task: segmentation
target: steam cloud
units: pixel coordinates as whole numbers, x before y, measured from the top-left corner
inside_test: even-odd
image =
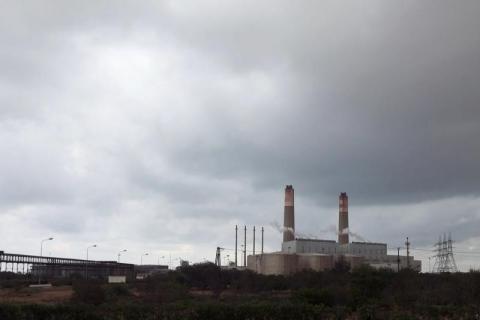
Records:
[[[281,233],[285,231],[292,233],[296,238],[317,239],[322,239],[315,235],[296,232],[291,228],[286,228],[281,226],[278,222],[274,221],[270,223],[271,227]],[[358,241],[365,242],[372,242],[367,239],[356,233],[351,231],[348,227],[342,230],[341,234],[345,234],[347,233],[354,239]],[[319,231],[322,234],[328,234],[332,233],[336,235],[339,235],[338,229],[333,225],[331,225],[326,228]]]

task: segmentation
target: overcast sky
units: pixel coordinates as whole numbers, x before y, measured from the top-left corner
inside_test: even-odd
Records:
[[[92,259],[116,260],[118,251],[126,249],[121,261],[139,263],[141,254],[147,252],[144,263],[163,263],[180,258],[195,262],[214,259],[215,247],[234,248],[234,225],[248,225],[249,248],[252,226],[265,226],[265,250],[279,250],[282,235],[271,226],[283,222],[283,191],[286,184],[293,184],[296,192],[296,227],[300,233],[334,240],[338,214],[338,194],[345,190],[350,196],[350,229],[370,241],[385,242],[392,248],[402,245],[408,235],[414,248],[430,249],[441,233],[450,231],[460,253],[455,258],[463,271],[480,265],[480,3],[476,1],[264,1],[0,1],[0,250],[39,255],[41,240],[51,236],[56,239],[44,244],[44,254],[84,258],[88,245],[99,245],[89,253]],[[428,251],[413,251],[428,270]]]

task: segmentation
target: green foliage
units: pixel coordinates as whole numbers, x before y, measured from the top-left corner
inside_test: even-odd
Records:
[[[349,271],[350,271],[350,264],[345,260],[343,256],[339,256],[341,257],[336,261],[334,266],[333,271],[339,273],[345,273]]]
[[[222,278],[222,273],[219,267],[212,263],[202,263],[191,266],[183,266],[179,268],[180,273],[184,276],[185,282],[188,286],[203,289],[209,289],[219,293],[225,286],[224,282]]]
[[[81,280],[77,281],[74,281],[72,285],[74,293],[73,297],[74,301],[89,304],[98,305],[104,303],[106,300],[106,296],[104,288],[102,282],[94,280]]]
[[[146,302],[158,304],[188,299],[188,290],[184,283],[184,277],[177,277],[174,273],[165,275],[160,274],[149,277],[148,279],[137,286],[142,295],[142,297]]]
[[[11,272],[0,272],[0,288],[8,288],[19,289],[28,285],[31,281],[31,277],[28,275],[19,274]]]
[[[129,305],[112,307],[108,305],[99,307],[67,305],[0,305],[0,319],[5,320],[29,319],[42,320],[139,320],[183,319],[188,320],[218,320],[229,319],[233,320],[256,319],[272,320],[309,319],[324,319],[325,310],[321,307],[308,305],[290,304],[253,303],[236,305],[213,302],[211,303],[199,303],[187,305],[167,305],[161,308],[154,308],[144,305]]]
[[[145,304],[105,304],[98,306],[79,304],[55,305],[24,305],[0,304],[0,320],[171,320],[175,319],[196,320],[218,320],[222,319],[237,320],[251,319],[274,320],[287,320],[296,319],[300,320],[331,319],[390,319],[395,320],[438,319],[450,320],[461,319],[478,319],[478,310],[473,307],[443,306],[432,306],[419,308],[413,312],[402,310],[389,310],[379,305],[362,305],[355,313],[342,308],[329,308],[325,306],[301,303],[279,302],[224,303],[212,301],[205,303],[194,302],[190,303],[171,303],[155,307]]]
[[[110,302],[116,302],[127,299],[127,298],[131,297],[131,293],[129,288],[127,284],[111,284],[104,286],[104,289],[106,301]]]
[[[84,275],[80,273],[71,273],[68,278],[58,278],[50,280],[50,283],[54,286],[62,286],[71,285],[76,281],[82,280],[84,279]]]
[[[365,304],[370,304],[381,299],[385,288],[387,287],[388,281],[391,277],[393,273],[385,270],[378,271],[368,266],[361,266],[361,267],[354,269],[351,276],[351,289],[352,299],[354,303],[354,306],[361,306]]]
[[[334,305],[335,299],[333,294],[328,290],[324,288],[322,289],[304,288],[306,289],[302,289],[295,291],[292,295],[292,300],[296,302],[305,303],[315,305],[324,305],[330,307]]]
[[[396,319],[400,320],[421,319],[480,319],[480,272],[448,274],[421,274],[407,269],[398,273],[386,270],[376,270],[364,265],[347,273],[342,267],[326,272],[303,271],[289,276],[259,275],[250,271],[222,270],[210,263],[182,267],[178,271],[155,275],[144,280],[129,284],[111,285],[92,280],[87,281],[81,280],[73,281],[74,297],[69,305],[46,306],[42,305],[0,305],[0,319],[50,320],[63,319],[103,319],[107,320],[144,319],[148,320],[179,319],[329,319]],[[5,281],[26,281],[29,279],[10,274],[4,274]]]

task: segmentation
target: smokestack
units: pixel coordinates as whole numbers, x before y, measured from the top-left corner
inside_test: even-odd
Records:
[[[294,190],[292,185],[287,185],[285,189],[285,195],[284,218],[284,226],[283,241],[291,241],[295,239],[294,230],[295,230],[294,219]]]
[[[349,242],[348,218],[348,197],[346,193],[347,192],[342,192],[339,197],[339,225],[338,240],[339,244],[348,244]]]

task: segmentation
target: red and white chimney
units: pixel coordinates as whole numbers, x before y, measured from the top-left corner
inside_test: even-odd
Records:
[[[287,185],[285,189],[285,195],[284,218],[283,242],[290,241],[295,240],[295,236],[294,205],[294,190],[292,185]]]
[[[348,244],[349,242],[348,218],[348,197],[346,192],[342,192],[339,197],[339,222],[338,239],[338,243],[341,244]]]

